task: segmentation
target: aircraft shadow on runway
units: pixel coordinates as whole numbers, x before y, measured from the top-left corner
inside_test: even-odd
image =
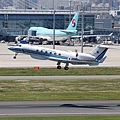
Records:
[[[69,107],[73,108],[71,107],[76,108],[84,108],[97,109],[111,109],[112,111],[111,106],[107,105],[82,105],[68,104],[64,104],[59,107]],[[120,105],[116,105],[113,107],[120,107]]]
[[[83,108],[98,109],[106,109],[113,110],[112,106],[113,107],[120,107],[120,104],[116,104],[112,105],[113,104],[107,105],[96,105],[98,104],[94,105],[90,104],[92,105],[81,105],[69,104],[55,105],[41,105],[37,104],[39,105],[28,104],[27,103],[26,108],[32,108],[30,109],[35,108],[57,108],[62,107],[77,108]],[[17,109],[15,108],[20,108],[24,107],[25,109],[24,105],[0,105],[0,109],[4,109],[2,108],[8,109],[12,109],[10,108],[15,109],[13,108]]]

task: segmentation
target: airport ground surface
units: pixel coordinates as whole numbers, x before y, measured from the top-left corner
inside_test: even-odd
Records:
[[[105,116],[116,116],[120,115],[120,101],[17,101],[15,102],[0,102],[0,116],[81,116],[79,115],[84,116],[90,115],[89,116],[93,115],[94,116],[98,115]]]
[[[56,69],[56,62],[47,60],[36,60],[32,58],[28,55],[22,54],[18,54],[17,59],[13,59],[14,53],[8,50],[7,47],[8,46],[7,43],[0,43],[0,67],[33,67],[37,65],[38,66],[41,68],[44,67],[55,67]],[[113,49],[109,49],[107,52],[107,57],[105,61],[103,61],[105,62],[101,64],[98,66],[103,66],[116,67],[120,67],[120,50]],[[80,51],[81,50],[80,46],[56,46],[56,50],[57,49],[68,51],[70,50],[74,51],[76,50]],[[85,53],[89,53],[93,48],[94,47],[84,47],[83,49]],[[115,45],[111,47],[113,47],[119,49],[120,49],[120,46],[117,45],[115,46]],[[52,46],[46,45],[42,45],[43,47],[47,47],[52,48]],[[81,67],[81,65],[73,66],[75,65],[70,65],[70,67],[79,67],[77,66]],[[61,65],[64,67],[64,64]]]
[[[83,115],[120,115],[120,101],[118,100],[116,101],[28,101],[4,102],[0,102],[0,116],[64,116]],[[56,62],[54,62],[46,60],[47,61],[41,60],[36,60],[31,58],[30,56],[22,54],[18,55],[16,60],[13,59],[13,55],[15,54],[7,49],[7,44],[5,43],[0,43],[0,67],[33,67],[37,65],[38,66],[41,68],[42,67],[56,67]],[[110,49],[107,53],[107,57],[106,61],[102,64],[101,64],[98,66],[120,67],[120,50]],[[80,50],[80,46],[56,46],[56,49],[65,50]],[[84,47],[84,51],[85,53],[89,53],[93,48],[94,47]],[[120,49],[120,46],[114,46],[112,47],[119,48]],[[47,45],[43,47],[47,47],[52,48],[52,46],[47,46]],[[113,76],[113,78],[119,77],[118,78],[120,77],[120,76]],[[75,67],[71,65],[70,65],[70,67]],[[60,78],[62,77],[60,76],[59,76]],[[79,66],[74,66],[77,67]]]

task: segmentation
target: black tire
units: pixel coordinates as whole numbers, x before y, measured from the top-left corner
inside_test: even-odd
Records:
[[[61,66],[57,66],[57,69],[61,69]]]
[[[66,67],[63,68],[66,70],[68,70],[70,68],[66,66]]]
[[[16,56],[14,56],[13,59],[16,59]]]

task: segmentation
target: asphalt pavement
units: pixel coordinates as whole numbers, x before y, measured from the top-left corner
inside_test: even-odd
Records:
[[[92,116],[90,115],[95,116],[97,115],[100,116],[106,115],[104,116],[120,115],[120,102],[119,100],[117,101],[25,101],[7,102],[0,102],[0,116]]]

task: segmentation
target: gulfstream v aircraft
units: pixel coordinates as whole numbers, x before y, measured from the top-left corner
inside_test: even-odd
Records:
[[[79,13],[77,12],[74,16],[69,25],[67,28],[68,29],[63,30],[57,29],[55,29],[55,41],[61,41],[66,40],[70,37],[74,35],[76,35],[77,29],[76,31],[78,19]],[[53,41],[53,29],[49,29],[44,27],[30,27],[29,31],[36,31],[36,36],[42,39],[47,39],[49,41]]]
[[[12,58],[16,59],[17,54],[20,53],[26,54],[31,56],[32,58],[42,60],[48,60],[46,59],[50,60],[58,62],[57,63],[57,69],[61,69],[61,63],[65,63],[65,65],[64,69],[67,70],[69,69],[69,63],[74,64],[72,65],[76,65],[87,64],[91,66],[94,65],[98,65],[98,64],[103,62],[105,60],[106,56],[104,56],[107,51],[109,47],[104,45],[97,45],[89,54],[83,53],[63,51],[61,50],[51,49],[43,47],[34,46],[29,44],[16,44],[18,45],[9,46],[8,49],[14,52],[15,52],[15,56]]]

